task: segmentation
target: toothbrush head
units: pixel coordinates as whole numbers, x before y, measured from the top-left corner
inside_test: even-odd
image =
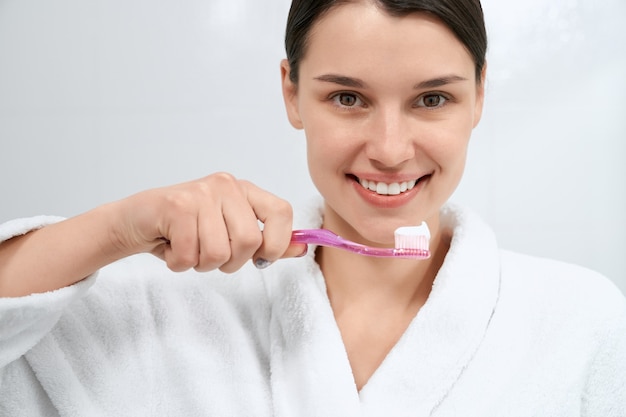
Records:
[[[422,224],[418,226],[411,226],[401,227],[395,230],[394,234],[395,240],[395,249],[406,249],[429,250],[430,232],[426,223],[422,221]]]

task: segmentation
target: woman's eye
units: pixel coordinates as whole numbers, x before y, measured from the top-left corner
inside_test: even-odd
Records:
[[[350,93],[339,93],[333,97],[333,101],[338,105],[342,107],[355,107],[362,104],[361,99],[357,95]]]
[[[448,99],[444,96],[440,94],[428,94],[421,97],[420,98],[417,104],[418,107],[435,108],[441,107],[446,103]]]

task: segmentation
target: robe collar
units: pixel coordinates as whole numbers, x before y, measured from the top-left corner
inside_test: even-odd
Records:
[[[305,258],[285,260],[270,268],[264,278],[271,306],[270,339],[270,363],[275,416],[339,416],[343,417],[392,415],[430,416],[446,398],[471,361],[480,346],[495,310],[500,287],[500,269],[498,247],[491,229],[472,211],[448,204],[441,211],[441,226],[452,231],[451,246],[437,275],[428,299],[399,340],[359,393],[356,388],[345,348],[327,294],[323,275],[314,259],[313,246]],[[321,223],[320,211],[316,210],[301,227],[318,227]]]

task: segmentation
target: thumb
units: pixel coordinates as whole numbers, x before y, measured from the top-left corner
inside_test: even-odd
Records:
[[[308,245],[301,243],[290,243],[287,249],[279,259],[283,259],[294,258],[302,257],[306,255],[308,251]],[[265,269],[273,263],[263,258],[257,258],[253,260],[254,265],[259,269]]]
[[[281,257],[281,259],[292,258],[302,257],[306,255],[308,251],[308,245],[301,243],[290,243],[290,244],[285,252]]]

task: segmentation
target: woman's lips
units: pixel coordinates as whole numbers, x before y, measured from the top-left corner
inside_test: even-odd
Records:
[[[413,179],[408,181],[396,182],[388,183],[382,182],[378,182],[373,180],[361,179],[359,177],[358,181],[364,188],[369,190],[375,192],[380,195],[398,195],[405,192],[410,191],[414,187],[417,182],[417,179]]]
[[[366,202],[377,207],[386,208],[396,208],[405,204],[419,193],[426,181],[430,178],[431,174],[429,174],[413,180],[391,182],[387,182],[363,179],[353,175],[349,175],[356,191]]]

